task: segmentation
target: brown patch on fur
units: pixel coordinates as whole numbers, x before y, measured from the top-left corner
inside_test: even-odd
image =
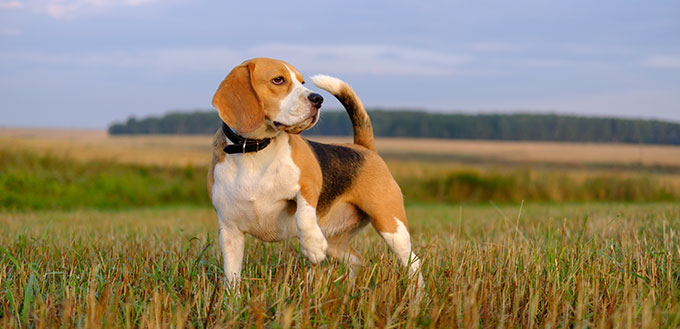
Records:
[[[361,210],[367,214],[376,230],[388,233],[395,233],[397,229],[396,217],[400,221],[408,228],[401,189],[393,178],[387,166],[377,153],[366,151],[364,165],[350,192],[352,202]]]
[[[220,118],[231,127],[242,133],[252,132],[261,126],[264,122],[265,117],[263,105],[260,98],[254,88],[253,77],[253,71],[255,68],[255,63],[251,61],[246,61],[232,70],[221,83],[213,97],[212,104],[217,108]]]
[[[290,76],[289,67],[294,72],[296,72],[292,66],[282,61],[262,58],[257,58],[249,61],[254,64],[254,70],[252,74],[252,79],[253,87],[262,102],[263,110],[266,116],[272,119],[279,113],[281,100],[287,96],[291,91],[293,84],[290,78],[296,78]],[[271,80],[278,77],[282,77],[287,81],[280,85],[273,84]]]
[[[255,131],[263,125],[266,117],[273,118],[280,112],[280,101],[290,93],[293,86],[292,79],[296,79],[300,82],[304,81],[301,74],[291,65],[283,61],[267,58],[255,58],[246,61],[234,68],[221,83],[213,98],[213,104],[217,109],[222,120],[238,132],[244,134]],[[273,84],[271,79],[282,77],[287,81],[280,85]],[[288,69],[293,72],[292,78]]]
[[[208,196],[212,202],[212,188],[214,184],[214,169],[217,164],[223,161],[226,155],[223,148],[227,145],[226,138],[220,127],[216,133],[213,138],[212,145],[213,154],[211,163],[208,170],[207,181]]]
[[[289,135],[289,143],[291,147],[291,155],[294,162],[300,170],[300,179],[299,177],[300,193],[312,207],[316,208],[321,190],[322,182],[322,173],[318,162],[312,150],[302,137],[298,135]]]

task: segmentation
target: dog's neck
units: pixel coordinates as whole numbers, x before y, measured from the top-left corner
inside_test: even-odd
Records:
[[[257,152],[262,150],[267,147],[276,136],[267,138],[257,139],[244,137],[240,135],[231,129],[226,123],[222,122],[222,131],[226,137],[231,143],[224,147],[224,152],[228,154],[241,153],[246,153]]]

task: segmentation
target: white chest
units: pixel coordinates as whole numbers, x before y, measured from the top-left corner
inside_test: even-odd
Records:
[[[271,145],[260,152],[254,153],[227,155],[224,161],[216,165],[214,169],[214,176],[215,180],[212,191],[212,201],[218,213],[220,222],[235,225],[242,231],[250,234],[264,241],[279,241],[296,236],[295,215],[288,212],[289,200],[294,200],[300,189],[299,183],[300,171],[293,161],[287,136],[281,136],[273,140]]]

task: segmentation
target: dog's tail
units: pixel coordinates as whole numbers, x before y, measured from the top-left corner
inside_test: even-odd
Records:
[[[337,78],[325,75],[316,75],[310,78],[316,86],[327,91],[336,97],[345,108],[349,116],[353,126],[354,143],[365,147],[371,150],[375,151],[374,139],[372,125],[369,117],[360,100],[354,91],[348,84]]]

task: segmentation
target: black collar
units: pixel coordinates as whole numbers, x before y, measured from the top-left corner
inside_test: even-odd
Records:
[[[251,139],[245,138],[233,132],[230,128],[226,123],[222,122],[222,130],[226,137],[234,144],[230,144],[224,147],[224,152],[228,154],[241,153],[257,152],[263,149],[269,145],[271,141],[271,138],[257,139]]]

